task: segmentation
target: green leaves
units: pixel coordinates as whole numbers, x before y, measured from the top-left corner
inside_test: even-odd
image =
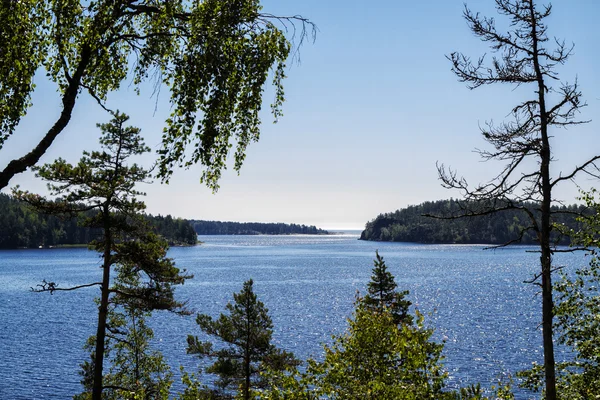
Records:
[[[38,176],[48,181],[51,195],[58,197],[53,202],[36,195],[15,189],[15,195],[42,210],[56,214],[82,214],[86,211],[96,211],[82,219],[83,226],[99,229],[101,236],[89,245],[103,255],[102,281],[65,290],[97,285],[101,287],[97,333],[91,343],[94,348],[91,361],[83,364],[83,383],[94,399],[107,398],[144,398],[167,399],[171,378],[160,354],[148,352],[148,342],[152,337],[152,330],[145,325],[144,319],[153,310],[168,310],[185,315],[185,304],[174,300],[174,285],[183,284],[190,276],[176,268],[172,260],[166,257],[167,243],[152,232],[152,228],[141,212],[146,206],[136,198],[141,194],[134,186],[149,177],[149,172],[135,164],[128,164],[131,157],[149,151],[142,141],[139,128],[124,126],[129,117],[117,111],[109,123],[98,125],[102,132],[100,143],[102,151],[85,152],[78,164],[72,165],[61,159],[36,169]],[[112,368],[106,377],[103,368],[106,354],[107,360],[111,350],[116,350],[116,355],[112,360]],[[111,279],[112,269],[117,271],[117,276]],[[88,398],[89,393],[83,393],[80,398]],[[49,291],[56,290],[53,284]]]
[[[579,225],[577,229],[560,228],[571,238],[573,247],[586,249],[589,257],[588,264],[571,272],[561,271],[561,277],[553,286],[555,293],[554,323],[559,343],[566,346],[572,351],[574,356],[556,363],[557,391],[561,399],[580,400],[594,398],[600,391],[600,294],[598,290],[600,286],[600,262],[598,258],[598,249],[600,233],[600,206],[597,189],[592,189],[588,192],[583,192],[580,198],[587,208],[587,212],[579,214],[577,218]],[[522,386],[539,392],[543,387],[544,366],[535,363],[531,369],[518,373],[524,379]]]
[[[44,27],[49,18],[49,13],[46,7],[36,0],[23,0],[21,1],[4,1],[0,6],[0,149],[16,127],[31,105],[31,94],[34,89],[33,77],[40,66],[45,56],[46,42]]]
[[[260,7],[258,1],[206,1],[193,8],[190,13],[189,34],[182,50],[185,55],[173,61],[173,69],[165,79],[172,87],[172,101],[174,110],[167,122],[163,137],[163,147],[160,152],[160,165],[159,176],[167,182],[175,165],[188,167],[198,162],[206,166],[200,180],[216,191],[222,169],[226,168],[226,158],[235,141],[235,169],[239,170],[243,162],[246,149],[249,143],[258,140],[260,120],[258,115],[262,105],[262,95],[269,72],[273,65],[281,71],[290,49],[289,43],[281,31],[259,15]],[[281,83],[283,76],[282,72],[274,74],[274,84],[277,94],[274,113],[276,117],[283,98]],[[194,146],[187,155],[185,150],[192,142]]]
[[[266,376],[270,384],[269,389],[261,393],[259,397],[263,399],[318,399],[322,398],[335,399],[415,399],[438,399],[443,398],[442,388],[446,374],[442,371],[441,358],[442,345],[430,341],[432,330],[424,328],[422,315],[417,314],[417,325],[404,324],[397,326],[393,312],[385,307],[377,311],[367,307],[362,299],[358,299],[353,318],[348,321],[349,326],[346,333],[333,337],[333,345],[324,347],[324,358],[322,362],[311,359],[307,362],[306,372],[301,373],[296,370],[285,372],[269,371]]]
[[[119,89],[124,80],[131,79],[138,94],[141,83],[151,80],[157,89],[163,84],[171,93],[172,115],[166,120],[159,163],[158,176],[167,182],[176,166],[204,165],[201,180],[215,191],[230,150],[235,146],[235,169],[240,170],[248,143],[258,140],[263,91],[271,72],[275,94],[272,110],[275,120],[280,117],[284,94],[282,85],[285,65],[291,47],[283,32],[294,23],[302,24],[301,41],[306,35],[305,26],[313,24],[299,16],[279,18],[269,14],[261,14],[261,6],[258,0],[154,1],[134,1],[24,0],[2,3],[0,8],[0,146],[10,136],[29,107],[35,72],[43,67],[48,78],[57,84],[64,107],[55,124],[49,129],[44,138],[26,157],[17,159],[0,173],[0,187],[6,186],[11,177],[34,165],[69,122],[79,94],[84,89],[105,108],[108,94]]]

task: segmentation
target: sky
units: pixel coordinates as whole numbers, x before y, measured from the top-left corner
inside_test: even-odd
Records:
[[[288,63],[283,116],[276,125],[268,111],[274,92],[266,89],[260,141],[249,146],[246,160],[239,176],[231,168],[224,172],[217,194],[199,183],[200,167],[176,171],[169,185],[156,183],[142,186],[148,213],[195,219],[253,222],[281,222],[309,224],[328,229],[360,229],[379,214],[426,201],[460,197],[460,193],[441,188],[435,162],[445,163],[474,184],[490,180],[502,165],[491,162],[483,163],[474,148],[487,148],[478,127],[488,121],[505,121],[512,107],[531,96],[533,88],[498,85],[470,90],[453,75],[446,55],[456,50],[476,58],[492,51],[471,34],[462,16],[464,0],[397,1],[307,0],[299,1],[263,0],[264,12],[280,15],[304,15],[318,26],[316,41],[307,41],[299,50],[299,58]],[[588,157],[600,151],[600,56],[598,51],[600,4],[597,0],[554,0],[552,15],[547,21],[549,35],[575,44],[574,55],[558,71],[562,80],[572,82],[577,79],[588,106],[582,109],[581,120],[592,120],[590,124],[552,131],[553,175],[565,174]],[[56,87],[40,72],[35,79],[34,105],[0,153],[0,169],[12,158],[23,155],[39,140],[57,118],[61,109]],[[138,97],[127,82],[120,91],[110,95],[108,105],[131,115],[131,124],[140,127],[148,146],[158,150],[164,121],[170,110],[168,87],[154,97],[148,85]],[[95,124],[110,119],[92,99],[81,96],[70,124],[42,159],[43,164],[60,157],[76,163],[83,150],[96,149],[99,132]],[[44,184],[28,172],[14,177],[10,186],[20,185],[24,189],[43,193]],[[576,185],[568,183],[554,192],[555,198],[573,204],[579,192]],[[471,0],[467,6],[483,15],[496,16],[493,0]],[[576,183],[584,188],[600,185],[585,177]],[[508,27],[502,17],[497,15],[498,27]],[[139,162],[151,164],[151,156]]]

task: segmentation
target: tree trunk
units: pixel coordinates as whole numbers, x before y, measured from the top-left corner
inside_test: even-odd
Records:
[[[103,365],[105,342],[107,320],[109,297],[111,258],[112,237],[110,229],[108,204],[103,207],[104,231],[104,252],[103,257],[104,261],[103,266],[103,276],[101,290],[101,299],[99,308],[94,365],[94,376],[92,394],[92,400],[101,400],[103,387]]]
[[[250,372],[251,374],[250,346],[251,337],[250,328],[250,320],[248,298],[246,307],[247,317],[246,325],[247,333],[247,338],[244,351],[244,372],[245,376],[244,389],[244,399],[249,400],[250,398],[249,387],[250,389]]]
[[[533,61],[538,85],[538,95],[540,118],[541,147],[540,156],[541,162],[540,166],[541,188],[542,193],[540,242],[541,252],[542,304],[542,318],[543,338],[546,400],[556,400],[556,389],[555,366],[553,336],[553,305],[551,272],[552,274],[552,252],[550,246],[550,240],[551,222],[550,217],[551,193],[550,174],[549,169],[551,158],[551,152],[548,135],[548,116],[546,111],[545,98],[546,87],[539,62],[538,36],[535,11],[533,1],[530,1],[529,5],[532,28]]]

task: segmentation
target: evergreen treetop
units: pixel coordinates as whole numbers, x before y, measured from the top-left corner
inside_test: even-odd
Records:
[[[382,256],[376,250],[376,260],[375,258],[371,279],[367,286],[368,290],[368,294],[363,297],[362,302],[366,308],[375,311],[383,311],[386,307],[390,311],[396,324],[412,324],[412,317],[408,313],[411,302],[404,297],[410,292],[406,291],[396,291],[397,285],[393,275],[389,272]]]

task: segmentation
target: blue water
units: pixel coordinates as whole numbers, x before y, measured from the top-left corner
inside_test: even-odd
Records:
[[[171,249],[169,253],[179,267],[186,269],[196,277],[177,290],[178,298],[188,300],[192,310],[217,316],[246,279],[254,279],[256,293],[269,309],[275,328],[274,338],[277,344],[304,359],[309,356],[320,358],[322,343],[330,343],[332,334],[344,332],[357,290],[363,294],[370,278],[375,250],[379,249],[400,288],[410,290],[409,298],[426,317],[427,324],[436,329],[435,340],[446,339],[445,352],[450,387],[478,382],[487,387],[498,378],[525,368],[542,359],[540,318],[541,300],[535,286],[522,283],[538,270],[539,255],[529,252],[535,248],[522,246],[484,251],[481,245],[426,245],[356,241],[357,235],[330,236],[204,236],[202,246]],[[98,281],[101,275],[99,255],[85,249],[41,249],[0,251],[0,399],[65,399],[80,391],[79,363],[89,357],[82,348],[86,338],[94,332],[97,315],[93,299],[98,293],[97,287],[70,292],[32,293],[29,289],[46,278],[64,287]],[[152,321],[157,346],[177,372],[180,364],[193,372],[199,365],[195,358],[185,354],[187,334],[200,334],[192,317],[182,317],[167,313],[156,313]],[[585,262],[581,255],[564,255],[557,258],[558,263],[574,266]],[[520,390],[518,398],[535,397]]]

